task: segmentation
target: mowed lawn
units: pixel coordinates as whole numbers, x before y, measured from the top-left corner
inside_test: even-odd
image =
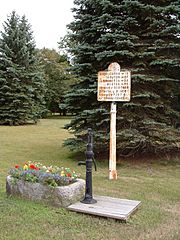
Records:
[[[110,219],[102,218],[68,211],[65,209],[52,207],[44,204],[11,197],[7,198],[5,190],[5,180],[9,169],[16,164],[22,164],[30,160],[42,162],[46,165],[55,165],[69,167],[80,173],[83,179],[85,176],[85,167],[76,165],[79,159],[66,148],[62,146],[63,140],[71,135],[62,127],[70,120],[66,119],[43,119],[36,125],[18,126],[12,127],[4,126],[0,126],[0,239],[5,240],[47,240],[51,239],[76,240],[93,239],[98,240],[102,239],[121,240],[180,240],[180,168],[178,156],[172,160],[171,165],[169,159],[159,161],[153,160],[147,163],[143,162],[120,161],[117,166],[118,174],[118,181],[108,181],[108,161],[104,162],[98,163],[98,171],[93,173],[93,190],[94,194],[123,198],[142,201],[142,207],[125,223]]]

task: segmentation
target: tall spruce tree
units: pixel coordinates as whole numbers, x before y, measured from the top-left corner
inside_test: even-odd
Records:
[[[13,11],[4,24],[4,30],[1,34],[0,43],[0,125],[16,125],[25,124],[29,122],[36,122],[41,116],[44,109],[44,82],[43,75],[41,71],[38,66],[37,62],[35,44],[32,33],[31,27],[28,23],[24,15],[21,19],[14,11]]]
[[[67,140],[66,144],[72,147],[80,149],[83,142],[85,131],[88,127],[92,127],[94,131],[96,152],[107,152],[109,145],[109,104],[101,102],[97,102],[97,75],[98,71],[106,69],[111,62],[118,62],[122,68],[130,69],[132,73],[132,94],[130,103],[118,103],[117,122],[117,151],[119,156],[129,156],[146,153],[158,153],[177,152],[180,148],[179,141],[180,143],[179,132],[175,129],[175,125],[179,120],[179,112],[172,108],[172,100],[177,93],[180,86],[179,78],[180,68],[180,6],[179,1],[175,0],[74,0],[75,8],[73,9],[75,20],[69,26],[70,31],[69,38],[75,47],[71,49],[71,53],[74,57],[74,70],[81,80],[79,84],[75,85],[66,96],[65,104],[68,110],[76,114],[75,118],[66,127],[74,132],[76,138]]]

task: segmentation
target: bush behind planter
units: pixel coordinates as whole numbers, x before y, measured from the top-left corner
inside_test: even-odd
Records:
[[[77,181],[67,186],[49,187],[51,186],[40,184],[42,183],[33,183],[22,180],[18,180],[10,176],[7,176],[6,181],[6,192],[8,196],[19,196],[23,198],[35,201],[41,201],[48,204],[59,207],[66,207],[78,201],[82,200],[84,196],[85,186],[85,181],[82,179],[77,179]]]

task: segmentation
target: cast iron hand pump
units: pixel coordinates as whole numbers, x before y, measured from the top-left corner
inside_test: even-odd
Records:
[[[77,164],[82,165],[86,165],[86,183],[85,196],[83,200],[80,202],[88,204],[92,204],[97,202],[94,198],[93,200],[92,191],[92,164],[93,162],[95,167],[95,171],[97,170],[96,163],[94,158],[93,147],[93,133],[91,128],[88,128],[88,138],[87,149],[85,153],[86,157],[86,162],[80,162]]]

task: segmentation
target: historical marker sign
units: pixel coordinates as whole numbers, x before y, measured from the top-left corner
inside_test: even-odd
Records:
[[[98,74],[98,101],[109,101],[113,102],[120,101],[124,102],[125,101],[130,101],[131,83],[131,75],[130,71],[128,71],[124,70],[120,71],[120,65],[117,63],[113,63],[109,65],[108,70],[109,71],[100,71]]]
[[[100,71],[98,74],[98,101],[111,101],[111,109],[110,113],[111,117],[110,122],[110,144],[109,165],[109,179],[117,179],[116,162],[116,103],[114,103],[119,101],[122,102],[130,101],[131,85],[131,75],[130,71],[122,70],[121,72],[120,65],[117,63],[111,63],[108,68],[108,71]]]

